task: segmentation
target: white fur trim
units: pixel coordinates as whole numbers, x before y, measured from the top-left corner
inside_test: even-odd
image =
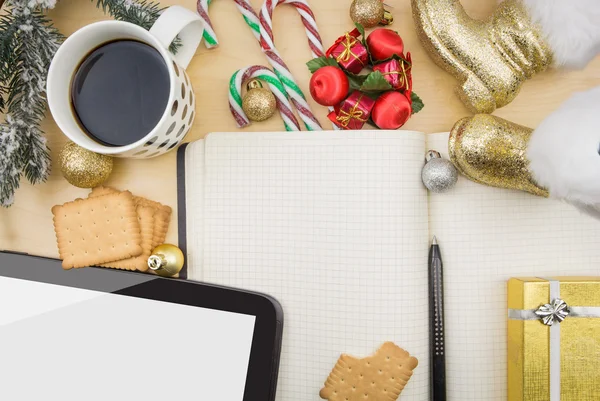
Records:
[[[522,0],[528,9],[533,21],[540,24],[555,57],[555,65],[559,67],[574,68],[580,69],[584,67],[595,57],[600,53],[600,0]]]
[[[534,132],[528,145],[527,156],[530,162],[530,169],[534,177],[539,184],[549,189],[551,196],[571,203],[590,214],[593,209],[600,211],[600,86],[591,90],[576,93],[556,111],[543,121]]]

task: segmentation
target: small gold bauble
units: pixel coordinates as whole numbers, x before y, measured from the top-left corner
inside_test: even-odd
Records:
[[[248,83],[247,88],[247,92],[242,101],[242,109],[250,120],[258,122],[267,120],[274,114],[277,108],[277,103],[275,97],[271,91],[262,87],[262,84],[257,80],[253,80]]]
[[[365,28],[371,28],[381,24],[382,25],[390,25],[393,21],[392,15],[384,9],[384,5],[382,0],[354,0],[350,7],[350,16],[353,21],[360,24]]]
[[[101,184],[108,179],[112,171],[113,165],[113,158],[109,156],[98,154],[85,149],[72,142],[68,142],[63,148],[59,155],[59,164],[63,175],[68,182],[73,185],[80,188],[93,188]]]
[[[184,263],[184,256],[182,251],[177,246],[169,244],[162,244],[155,248],[148,260],[148,265],[151,271],[155,272],[158,275],[166,277],[172,277],[179,273],[183,267]]]

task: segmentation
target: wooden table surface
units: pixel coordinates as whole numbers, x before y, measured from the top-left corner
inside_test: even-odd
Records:
[[[254,64],[268,65],[259,45],[242,19],[233,1],[215,1],[209,12],[220,41],[220,47],[210,51],[203,47],[198,50],[188,70],[197,94],[196,119],[186,141],[200,140],[211,132],[233,131],[237,129],[228,109],[227,91],[230,77],[237,69]],[[55,161],[60,149],[66,140],[49,115],[42,126],[48,138],[54,162],[52,174],[46,183],[32,186],[23,180],[11,208],[0,210],[0,249],[26,252],[37,255],[58,257],[52,221],[51,206],[86,196],[89,191],[73,187],[64,180]],[[406,49],[412,52],[414,65],[414,89],[424,100],[426,108],[411,119],[405,128],[429,133],[448,131],[457,120],[470,114],[454,94],[456,80],[433,64],[418,41],[412,20],[409,0],[386,0],[394,9],[395,22],[393,26],[403,37]],[[546,116],[554,110],[574,91],[586,89],[600,84],[600,59],[596,59],[584,71],[570,72],[553,71],[542,74],[526,83],[519,97],[510,105],[497,111],[496,115],[533,128]],[[115,159],[114,172],[106,184],[171,205],[176,212],[176,151],[167,155],[146,161]],[[310,75],[304,63],[311,57],[301,20],[292,6],[280,6],[274,14],[275,43],[303,90],[307,94]],[[310,0],[326,48],[337,38],[353,26],[348,14],[350,0]],[[90,0],[63,0],[49,13],[58,29],[67,35],[86,25],[107,18]],[[463,4],[472,17],[481,18],[491,15],[497,0],[462,0]],[[255,123],[246,131],[283,131],[283,123],[277,115],[265,123]],[[310,99],[311,105],[322,125],[329,129],[325,108],[319,106]],[[162,6],[177,4],[195,10],[196,0],[163,0]],[[176,244],[177,238],[177,222],[175,212],[167,240]],[[262,0],[251,0],[257,10],[262,4]]]

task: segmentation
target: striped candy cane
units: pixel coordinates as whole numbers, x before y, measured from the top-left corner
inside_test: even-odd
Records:
[[[260,44],[275,72],[284,86],[285,92],[292,101],[305,125],[308,130],[322,130],[303,93],[293,77],[288,67],[283,61],[273,43],[272,16],[274,8],[280,4],[293,4],[300,14],[304,23],[313,57],[320,57],[324,55],[323,47],[314,16],[309,6],[305,0],[267,0],[263,6],[260,19],[256,14],[247,0],[234,0],[238,8]],[[205,21],[205,30],[203,36],[207,48],[212,48],[218,45],[218,41],[208,14],[209,6],[213,0],[198,0],[197,7],[199,15]]]
[[[322,129],[320,126],[311,128],[311,123],[319,124],[306,101],[306,99],[293,77],[290,71],[281,58],[277,50],[274,46],[274,42],[272,26],[272,17],[275,7],[281,4],[290,4],[294,6],[301,16],[306,32],[310,48],[314,59],[325,55],[323,46],[314,15],[308,4],[305,0],[266,0],[262,7],[260,16],[261,28],[261,45],[271,64],[282,81],[287,87],[288,93],[299,111],[301,117],[309,130],[318,130]],[[338,126],[334,124],[332,129],[339,130]],[[329,111],[333,111],[333,107],[329,107]]]
[[[210,49],[218,46],[218,40],[208,13],[208,9],[213,0],[198,0],[197,5],[197,11],[204,23],[205,28],[203,33],[203,37],[206,47]],[[234,0],[245,21],[252,31],[256,39],[260,41],[260,24],[258,16],[250,4],[248,0]]]
[[[231,112],[239,128],[247,126],[250,122],[242,108],[242,96],[241,96],[243,84],[249,80],[255,78],[265,81],[275,96],[280,113],[287,131],[300,131],[300,125],[294,114],[284,86],[275,74],[267,68],[262,66],[252,66],[237,71],[231,78],[229,92],[229,104]]]
[[[281,4],[289,4],[294,6],[301,16],[306,31],[313,57],[319,57],[324,56],[324,51],[321,38],[319,34],[314,15],[309,6],[305,0],[265,0],[260,13],[261,46],[270,63],[273,67],[275,72],[286,87],[286,90],[297,110],[300,117],[308,130],[323,130],[313,113],[302,91],[293,77],[289,69],[282,59],[274,44],[272,24],[272,16],[275,8]]]
[[[260,17],[261,33],[261,42],[262,48],[266,51],[271,50],[277,52],[274,43],[272,24],[272,19],[273,13],[276,7],[281,4],[289,4],[294,6],[300,15],[305,28],[311,50],[314,58],[321,57],[325,55],[323,46],[314,15],[308,3],[304,0],[266,0],[261,9]]]

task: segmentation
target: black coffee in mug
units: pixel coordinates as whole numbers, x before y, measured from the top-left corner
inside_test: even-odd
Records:
[[[158,124],[167,106],[170,90],[170,81],[168,69],[160,53],[152,47],[144,43],[133,40],[118,40],[101,45],[86,56],[79,66],[71,84],[71,100],[75,115],[83,129],[92,139],[106,146],[124,146],[134,143],[143,138]]]

